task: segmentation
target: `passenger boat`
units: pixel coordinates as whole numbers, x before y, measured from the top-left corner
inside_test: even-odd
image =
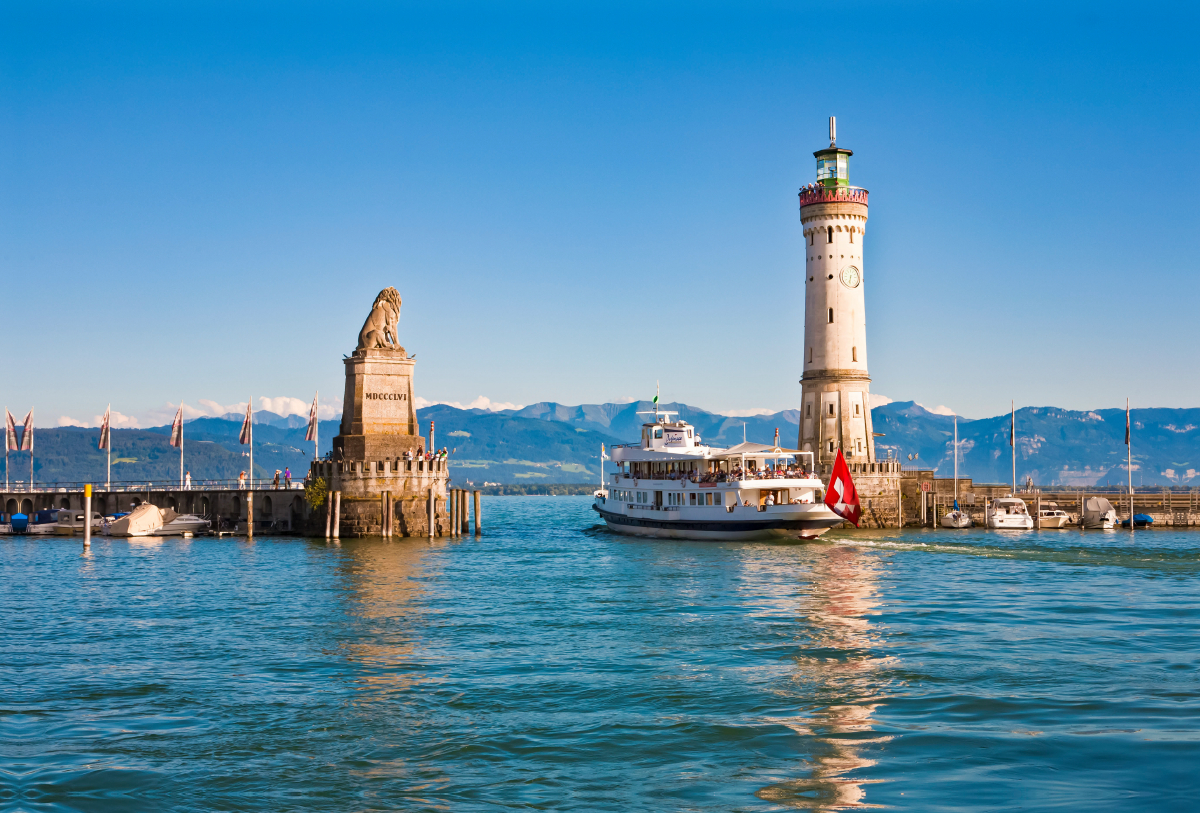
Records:
[[[1056,503],[1049,502],[1043,504],[1039,512],[1039,520],[1041,529],[1053,529],[1066,527],[1070,521],[1070,516],[1064,511],[1059,508]]]
[[[1084,529],[1099,529],[1108,530],[1116,527],[1117,517],[1115,509],[1107,499],[1102,497],[1087,497],[1084,501],[1081,523]]]
[[[810,473],[813,453],[747,442],[728,448],[708,447],[685,420],[668,420],[675,413],[655,410],[653,422],[643,424],[640,443],[613,446],[611,460],[621,467],[606,486],[595,492],[593,507],[612,531],[635,536],[707,540],[754,540],[813,539],[844,521],[823,503],[823,482]],[[810,471],[800,465],[807,455]]]
[[[994,499],[986,512],[988,528],[999,529],[1032,530],[1034,526],[1034,521],[1022,499],[1011,496]]]

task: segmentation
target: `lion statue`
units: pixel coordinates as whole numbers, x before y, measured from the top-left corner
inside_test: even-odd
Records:
[[[381,291],[377,297],[359,335],[358,349],[386,349],[403,351],[397,340],[396,329],[401,307],[401,298],[395,287],[388,287]]]

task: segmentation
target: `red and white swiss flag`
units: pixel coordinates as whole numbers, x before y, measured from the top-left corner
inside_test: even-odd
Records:
[[[858,527],[861,514],[861,505],[847,465],[839,448],[828,488],[827,487],[824,503],[834,513]]]

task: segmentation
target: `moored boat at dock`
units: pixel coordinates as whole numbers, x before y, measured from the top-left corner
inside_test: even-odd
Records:
[[[622,470],[612,476],[607,487],[596,491],[593,507],[611,530],[635,536],[708,540],[814,539],[845,520],[822,503],[824,484],[801,465],[803,456],[812,464],[812,453],[747,442],[728,448],[706,447],[687,422],[667,420],[672,413],[656,411],[654,421],[643,425],[641,443],[613,447],[611,458]]]
[[[1029,514],[1025,502],[1021,499],[1013,496],[996,498],[986,510],[987,528],[1013,530],[1032,530],[1034,526],[1033,517]]]

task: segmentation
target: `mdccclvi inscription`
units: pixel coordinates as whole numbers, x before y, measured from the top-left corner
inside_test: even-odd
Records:
[[[370,400],[382,400],[403,401],[407,400],[407,393],[364,393],[364,398]]]

